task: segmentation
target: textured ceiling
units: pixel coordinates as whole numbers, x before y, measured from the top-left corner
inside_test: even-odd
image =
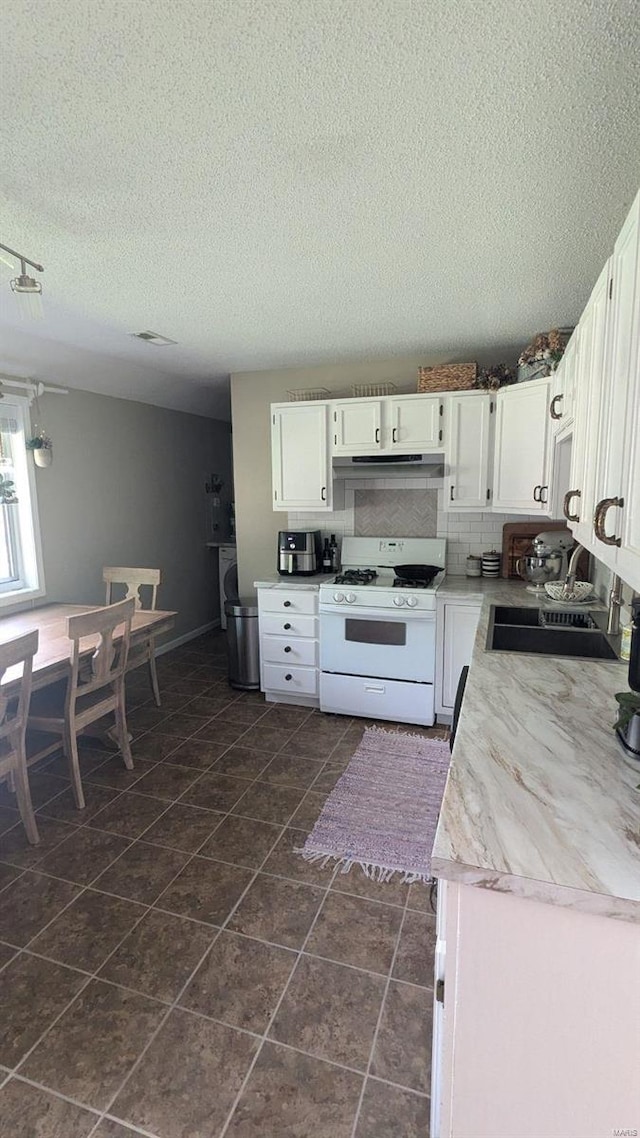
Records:
[[[640,182],[640,23],[636,0],[166,0],[0,0],[4,26],[0,51],[1,143],[0,239],[43,262],[48,318],[38,327],[16,322],[6,283],[11,273],[0,264],[0,370],[35,374],[58,382],[221,416],[228,414],[228,372],[418,352],[452,358],[514,350],[539,328],[575,322]],[[129,339],[127,333],[148,328],[180,341],[176,347],[156,348]]]

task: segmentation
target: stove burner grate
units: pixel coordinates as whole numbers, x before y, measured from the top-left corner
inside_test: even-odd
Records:
[[[335,584],[367,585],[376,580],[377,574],[375,570],[371,569],[356,569],[352,570],[347,570],[337,576],[334,581]]]
[[[429,588],[432,583],[422,579],[412,579],[412,580],[400,578],[394,578],[392,583],[394,588],[423,589]]]

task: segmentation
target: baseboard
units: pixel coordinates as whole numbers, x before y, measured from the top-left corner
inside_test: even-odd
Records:
[[[156,647],[156,656],[160,656],[178,648],[191,641],[217,628],[220,628],[220,619],[218,618],[161,645]]]

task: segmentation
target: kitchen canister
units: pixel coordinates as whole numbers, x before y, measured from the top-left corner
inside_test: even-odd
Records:
[[[496,549],[482,553],[481,564],[481,572],[483,577],[497,578],[500,574],[501,559],[501,555]]]
[[[469,555],[466,560],[466,565],[465,572],[467,577],[480,577],[482,574],[482,558],[477,555]]]

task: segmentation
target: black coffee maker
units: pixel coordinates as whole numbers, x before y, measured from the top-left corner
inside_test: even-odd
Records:
[[[618,740],[627,757],[640,766],[640,597],[632,602],[632,623],[633,627],[628,676],[629,687],[632,693],[637,693],[637,700],[638,710],[634,710],[630,700],[626,708],[624,703],[620,703],[620,710],[623,721],[616,729]]]

